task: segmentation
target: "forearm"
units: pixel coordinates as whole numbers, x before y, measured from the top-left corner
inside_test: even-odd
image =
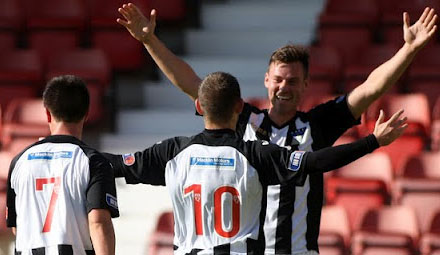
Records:
[[[152,35],[143,44],[155,62],[171,82],[189,96],[193,100],[197,99],[198,88],[201,80],[194,71],[188,64],[178,57],[173,53],[154,35]]]
[[[354,117],[359,118],[360,116],[369,106],[373,102],[385,93],[390,87],[394,85],[405,71],[415,56],[418,50],[413,49],[411,46],[405,43],[399,51],[390,59],[375,69],[368,77],[366,81],[352,91],[348,97],[348,105]]]
[[[373,134],[352,143],[331,147],[326,148],[313,152],[308,152],[305,163],[305,166],[308,172],[325,172],[337,169],[348,164],[365,155],[372,152],[379,147],[378,141]]]
[[[110,216],[110,214],[106,215],[97,219],[92,219],[89,215],[89,226],[90,234],[94,249],[96,255],[115,255],[115,239],[114,230]],[[99,209],[100,212],[105,209]],[[92,212],[97,210],[95,208]]]

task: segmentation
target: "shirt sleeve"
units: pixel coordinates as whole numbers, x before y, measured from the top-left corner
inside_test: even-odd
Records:
[[[94,154],[89,159],[90,175],[90,179],[86,193],[86,199],[87,201],[86,206],[88,214],[92,209],[106,209],[110,211],[112,217],[114,218],[119,216],[116,190],[114,174],[113,169],[109,161],[99,154]]]
[[[116,155],[105,153],[104,155],[108,158],[115,168],[116,177],[125,177],[126,182],[129,184],[137,184],[139,183],[165,186],[165,170],[167,162],[173,157],[175,149],[179,146],[174,146],[180,141],[177,137],[175,138],[169,139],[156,144],[144,150],[133,153],[121,155]]]
[[[313,146],[313,150],[316,150],[330,146],[348,129],[356,125],[360,124],[360,118],[355,120],[348,106],[347,101],[347,95],[344,95],[327,102],[328,103],[321,104],[311,110],[307,113],[310,123],[314,140]]]

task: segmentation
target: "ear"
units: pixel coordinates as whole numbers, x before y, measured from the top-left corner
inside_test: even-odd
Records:
[[[268,71],[269,73],[269,69],[265,74],[264,83],[265,87],[268,88],[269,88],[269,75]]]
[[[195,104],[196,109],[199,114],[203,116],[203,111],[200,105],[199,99],[197,97],[194,102]]]
[[[235,109],[236,113],[240,114],[243,110],[244,106],[244,102],[242,98],[240,98],[240,99],[237,103]]]
[[[45,107],[47,119],[48,123],[51,123],[52,117],[50,111],[46,108]]]

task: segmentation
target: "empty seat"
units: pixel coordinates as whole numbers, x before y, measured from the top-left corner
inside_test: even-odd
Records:
[[[423,235],[420,241],[420,248],[421,252],[423,255],[440,254],[440,210],[438,210],[433,216],[431,222],[430,220],[429,228],[428,232]]]
[[[373,153],[367,155],[344,167],[333,172],[333,176],[329,178],[326,183],[326,196],[328,204],[334,204],[342,206],[346,209],[350,224],[351,229],[357,229],[360,221],[366,211],[370,208],[380,207],[388,203],[390,196],[390,184],[393,178],[390,159],[385,153]]]
[[[334,93],[335,91],[336,84],[339,80],[342,73],[342,60],[337,50],[331,47],[311,47],[309,51],[310,56],[309,63],[309,75],[313,85],[314,82],[329,82],[333,88],[329,93]]]
[[[346,66],[344,72],[344,92],[349,92],[361,84],[366,81],[370,73],[376,68],[394,56],[398,49],[398,47],[390,45],[369,45],[368,47],[363,49],[360,52],[359,58],[352,64]],[[397,92],[400,86],[399,83],[393,85],[390,89],[391,92]]]
[[[332,205],[328,206],[324,206],[322,210],[321,216],[320,233],[318,241],[319,246],[321,254],[344,254],[347,252],[350,242],[350,227],[348,217],[344,208],[345,207],[339,206]],[[327,253],[322,250],[327,249]]]
[[[440,180],[440,173],[439,169],[440,163],[440,153],[436,152],[424,151],[419,154],[409,157],[403,167],[401,171],[401,175],[403,178],[414,179],[436,179]]]
[[[14,50],[12,51],[7,51],[2,53],[2,57],[0,59],[0,86],[3,84],[9,84],[20,85],[33,86],[37,88],[42,85],[42,66],[41,62],[40,57],[36,51],[32,50]]]
[[[168,254],[173,255],[173,249],[174,227],[174,221],[173,212],[167,211],[161,214],[157,222],[156,228],[150,238],[149,244],[150,242],[149,250],[148,254],[157,255],[161,254],[163,255]]]
[[[35,97],[38,95],[37,90],[35,87],[29,84],[29,85],[6,84],[2,84],[1,86],[0,84],[0,106],[4,109],[6,109],[10,101],[14,99],[23,98],[30,98]]]
[[[415,81],[424,81],[428,80],[433,81],[438,81],[440,77],[440,61],[437,57],[440,53],[440,46],[438,45],[428,46],[430,47],[426,47],[418,53],[413,62],[410,68],[408,78],[410,82]]]
[[[0,31],[0,52],[11,51],[15,48],[15,37],[14,33]]]
[[[19,153],[20,153],[29,146],[34,143],[38,141],[40,137],[36,137],[34,136],[32,137],[15,137],[5,148],[6,151],[14,155],[16,155]]]
[[[395,186],[393,189],[393,199],[396,204],[405,205],[414,209],[417,217],[419,228],[421,232],[426,232],[428,229],[430,221],[434,213],[440,209],[440,180],[421,179],[399,178],[395,182]]]
[[[14,0],[2,0],[0,3],[0,30],[6,30],[13,31],[14,33],[18,32],[21,28],[23,24],[23,17],[22,6],[20,6],[20,1]]]
[[[4,114],[4,121],[2,137],[2,144],[6,146],[14,139],[19,137],[26,138],[33,138],[38,139],[38,137],[43,137],[50,134],[49,127],[47,123],[47,119],[46,112],[41,99],[14,99],[8,106]]]
[[[361,221],[360,229],[354,233],[353,240],[353,254],[362,254],[367,248],[394,249],[408,250],[412,253],[416,251],[417,242],[419,237],[419,230],[415,214],[411,207],[400,206],[387,206],[380,208],[374,208],[367,211]]]
[[[0,151],[0,181],[3,180],[7,180],[9,171],[9,167],[12,160],[14,156],[15,155],[10,152],[1,150],[3,151]]]
[[[69,31],[64,31],[58,30],[56,31],[46,30],[33,34],[29,39],[30,47],[38,52],[42,59],[44,64],[47,64],[49,60],[52,60],[60,55],[62,55],[71,50],[75,49],[76,46],[79,45],[79,39],[76,34]]]
[[[407,89],[410,93],[423,94],[427,97],[429,106],[429,109],[434,109],[436,100],[440,97],[440,85],[438,81],[439,80],[417,79],[411,79],[407,84]]]

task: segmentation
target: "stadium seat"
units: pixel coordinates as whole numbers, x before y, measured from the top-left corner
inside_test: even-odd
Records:
[[[107,56],[111,64],[111,67],[116,70],[123,70],[127,71],[139,69],[147,60],[142,44],[130,36],[130,35],[123,26],[119,25],[115,20],[123,17],[118,13],[117,9],[127,2],[122,0],[94,0],[89,1],[91,29],[91,42],[93,47],[103,50]],[[149,13],[147,3],[146,1],[136,0],[138,1],[130,1],[139,7],[143,13]]]
[[[401,177],[409,179],[435,179],[440,180],[440,172],[438,166],[440,166],[440,153],[438,152],[424,151],[419,154],[409,157],[401,171]]]
[[[365,247],[361,254],[359,255],[392,255],[396,254],[401,255],[413,255],[414,253],[411,249],[407,248],[403,248],[375,247]]]
[[[385,153],[371,153],[344,167],[333,172],[333,176],[327,179],[326,184],[326,196],[328,204],[333,204],[342,206],[346,209],[351,229],[354,230],[358,229],[360,221],[366,211],[370,208],[380,207],[388,203],[390,199],[390,184],[393,178],[390,159]]]
[[[15,33],[22,29],[23,23],[23,10],[21,4],[20,6],[20,1],[14,0],[2,0],[0,3],[0,30],[5,31],[11,31]]]
[[[14,33],[10,32],[8,32],[0,31],[0,52],[11,51],[15,48],[15,37]]]
[[[8,179],[9,167],[12,160],[14,156],[11,152],[3,150],[1,150],[0,153],[0,182]]]
[[[352,251],[354,255],[361,254],[365,254],[366,250],[371,249],[385,250],[389,249],[390,254],[406,254],[404,253],[391,253],[391,251],[395,251],[396,248],[402,251],[410,251],[409,255],[416,252],[419,235],[419,231],[415,214],[411,207],[400,206],[387,206],[380,208],[374,208],[367,211],[361,221],[360,229],[354,233],[352,241],[353,242]],[[377,254],[372,252],[368,254]]]
[[[10,102],[4,114],[4,120],[2,136],[2,145],[8,146],[12,140],[20,137],[23,138],[29,138],[38,139],[38,137],[43,137],[50,134],[49,128],[47,122],[47,118],[44,106],[43,107],[42,99],[15,99]]]
[[[342,73],[342,61],[341,57],[336,49],[329,47],[311,47],[309,50],[310,57],[309,60],[309,73],[311,84],[322,82],[328,82],[332,86],[331,90],[325,92],[332,93],[336,93],[336,83],[340,80]]]
[[[76,49],[67,52],[52,59],[48,62],[47,81],[54,77],[65,74],[73,74],[83,79],[88,86],[91,100],[90,103],[90,109],[88,117],[88,123],[96,123],[103,118],[103,115],[105,111],[102,99],[106,93],[110,86],[111,74],[111,69],[110,64],[105,54],[99,49]]]
[[[34,137],[17,137],[12,140],[5,148],[5,150],[14,155],[16,155],[19,153],[20,153],[29,146],[34,143],[38,141],[40,137],[36,137],[32,136]]]
[[[4,109],[6,109],[10,101],[14,99],[21,98],[27,98],[36,97],[38,94],[35,87],[31,85],[2,84],[1,86],[0,84],[0,106]]]
[[[369,75],[374,69],[388,60],[398,51],[398,47],[390,45],[370,45],[366,48],[362,49],[359,56],[355,63],[346,66],[344,72],[344,92],[348,93],[361,84],[366,81]],[[389,91],[390,92],[398,92],[401,86],[402,82],[398,82],[398,84],[393,84]]]
[[[168,211],[162,213],[159,217],[156,227],[153,233],[150,237],[149,246],[149,250],[148,254],[157,255],[168,255],[166,254],[173,255],[173,249],[174,227],[174,219],[172,211]]]
[[[350,227],[348,217],[345,210],[343,206],[329,205],[323,207],[321,215],[320,233],[318,241],[319,246],[321,254],[345,254],[348,250],[350,242]],[[324,253],[323,249],[328,250]]]
[[[432,113],[432,118],[431,137],[430,135],[431,141],[431,150],[436,151],[440,150],[440,96],[436,99]]]
[[[429,231],[422,236],[420,242],[420,246],[421,254],[423,255],[440,254],[440,210],[438,210],[433,216],[431,221],[430,222],[429,227]]]
[[[440,180],[421,179],[399,178],[394,182],[393,197],[394,203],[404,205],[413,208],[416,214],[420,231],[425,233],[428,229],[428,225],[434,213],[440,209]]]
[[[436,100],[440,97],[440,85],[438,81],[439,80],[434,80],[414,79],[410,79],[410,80],[407,84],[407,90],[411,93],[423,94],[427,97],[429,106],[429,109],[434,109]]]
[[[12,51],[7,51],[2,53],[2,57],[0,59],[0,86],[4,84],[13,85],[22,85],[31,86],[35,88],[41,87],[42,81],[42,66],[40,58],[37,52],[33,50],[14,50]]]
[[[71,50],[75,49],[79,43],[79,39],[73,32],[67,31],[58,30],[56,31],[46,30],[44,31],[40,31],[31,35],[29,39],[30,47],[38,52],[42,59],[45,65],[47,65],[48,61],[53,59],[60,55],[62,55]]]
[[[409,74],[408,78],[410,82],[417,81],[438,81],[440,77],[440,61],[437,57],[440,53],[440,45],[431,45],[426,47],[418,53],[413,62],[409,70]]]

